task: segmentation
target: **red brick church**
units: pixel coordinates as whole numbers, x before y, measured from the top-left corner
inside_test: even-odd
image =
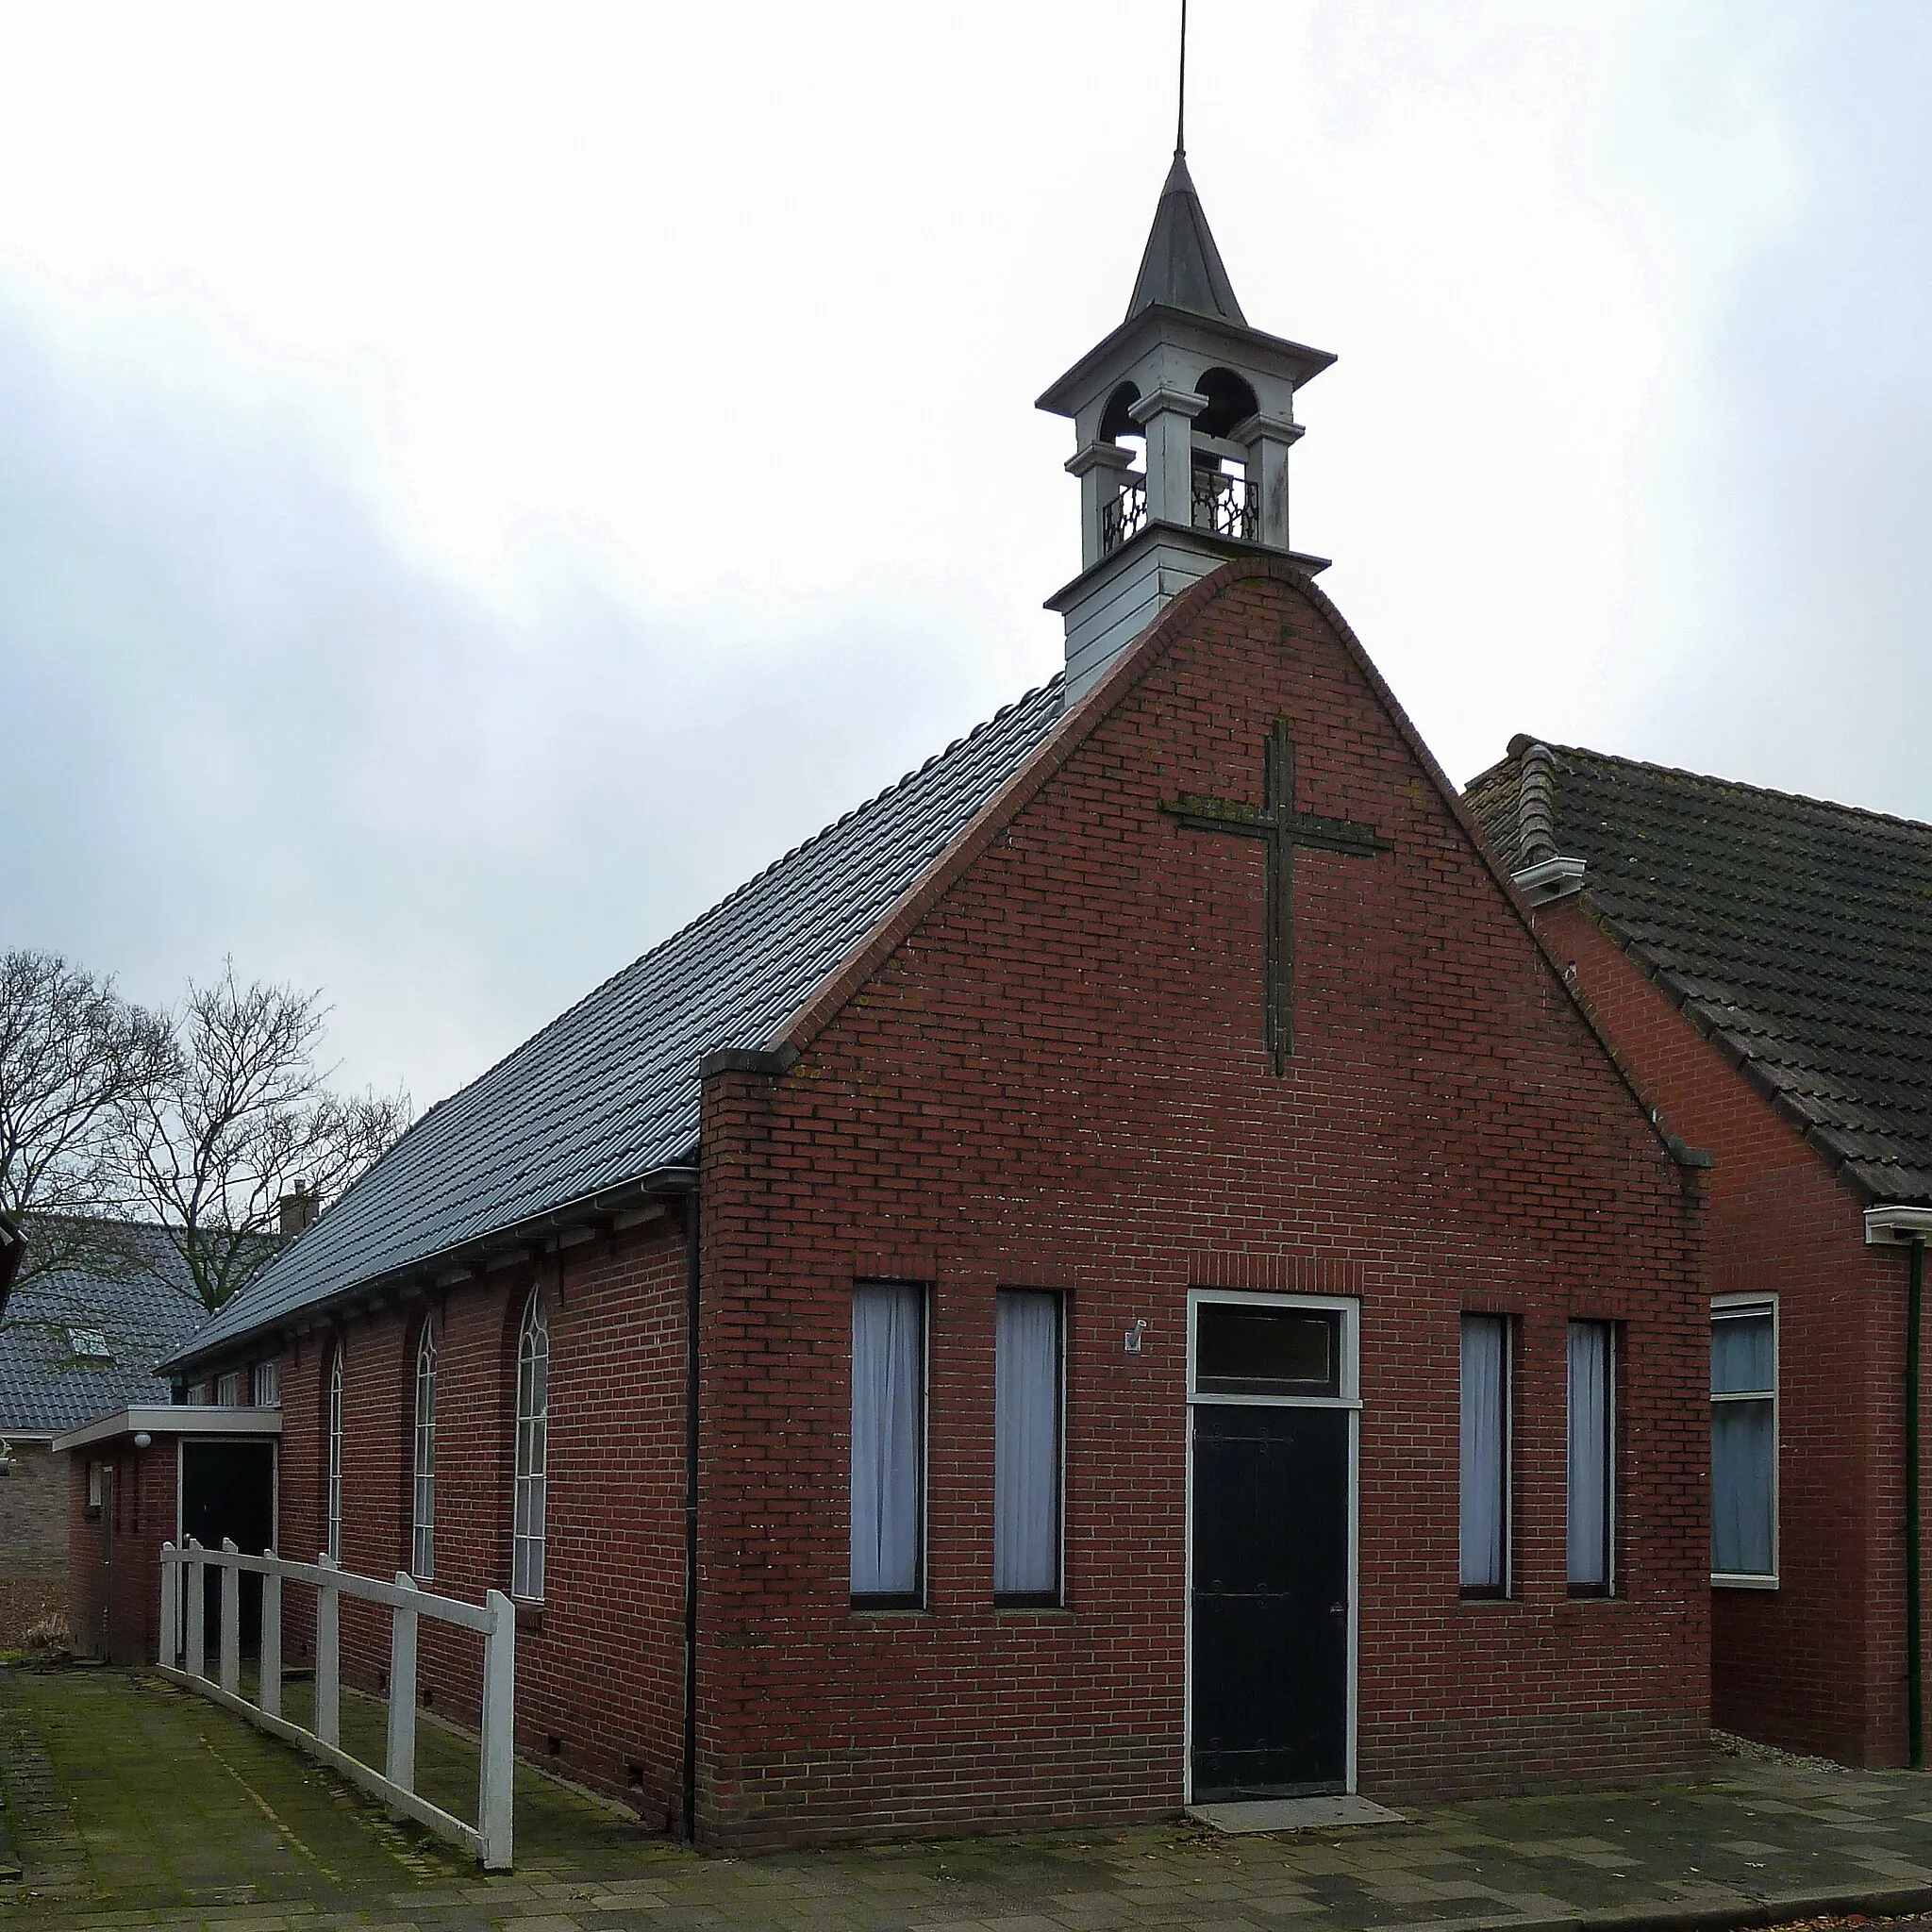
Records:
[[[1288,532],[1295,392],[1332,358],[1247,325],[1177,154],[1124,321],[1041,399],[1074,425],[1083,568],[1050,602],[1066,619],[1067,670],[782,859],[433,1110],[175,1360],[184,1382],[275,1359],[281,1388],[280,1549],[520,1603],[518,1730],[525,1748],[718,1845],[1171,1814],[1191,1802],[1349,1791],[1396,1798],[1641,1779],[1695,1771],[1706,1753],[1709,1664],[1703,1166],[1653,1124],[1428,752]],[[459,1715],[463,1674],[428,1656],[423,1693]],[[386,1654],[367,1633],[355,1668],[375,1687]]]

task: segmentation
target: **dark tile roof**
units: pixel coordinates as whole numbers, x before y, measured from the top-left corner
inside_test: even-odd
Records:
[[[1058,677],[779,860],[708,913],[613,977],[472,1084],[426,1113],[375,1167],[333,1205],[194,1339],[196,1357],[346,1291],[411,1267],[690,1158],[697,1140],[700,1057],[718,1048],[760,1048],[866,938],[1047,735],[1062,714]]]
[[[1585,898],[1600,922],[1857,1189],[1875,1201],[1932,1203],[1932,825],[1519,737],[1503,761],[1470,784],[1469,807],[1510,870],[1556,854],[1586,860]]]
[[[112,1231],[117,1244],[128,1251],[129,1266],[100,1272],[76,1268],[53,1270],[16,1285],[0,1313],[0,1435],[61,1433],[132,1404],[169,1403],[170,1384],[154,1374],[155,1363],[186,1342],[206,1317],[175,1249],[158,1228],[121,1223]],[[91,1353],[95,1340],[106,1345],[105,1357]]]

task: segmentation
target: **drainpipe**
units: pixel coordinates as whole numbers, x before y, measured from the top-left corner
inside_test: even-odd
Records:
[[[698,1520],[700,1234],[699,1191],[694,1183],[686,1194],[687,1283],[686,1305],[687,1339],[685,1535],[685,1668],[682,1759],[682,1800],[684,1837],[694,1842],[697,1781],[697,1752]]]
[[[1919,1771],[1924,1764],[1922,1658],[1922,1531],[1920,1491],[1921,1454],[1921,1351],[1925,1241],[1923,1233],[1911,1241],[1908,1274],[1905,1375],[1905,1512],[1906,1622],[1907,1681],[1908,1764]]]

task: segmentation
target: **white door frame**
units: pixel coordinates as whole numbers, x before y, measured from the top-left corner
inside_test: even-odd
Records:
[[[1359,1394],[1359,1302],[1356,1298],[1244,1291],[1196,1289],[1189,1291],[1187,1317],[1187,1447],[1185,1460],[1184,1668],[1183,1805],[1192,1805],[1192,1513],[1194,1450],[1193,1410],[1200,1406],[1276,1407],[1343,1410],[1349,1414],[1347,1496],[1347,1606],[1345,1664],[1345,1790],[1357,1791],[1357,1729],[1360,1399]],[[1282,1310],[1302,1309],[1340,1314],[1341,1356],[1338,1395],[1330,1397],[1204,1393],[1196,1392],[1196,1311],[1203,1305],[1250,1305]]]

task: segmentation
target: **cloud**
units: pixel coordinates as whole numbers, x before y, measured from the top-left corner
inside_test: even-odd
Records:
[[[683,607],[650,596],[565,528],[526,532],[511,595],[489,598],[432,567],[354,477],[378,458],[344,459],[342,423],[358,412],[339,374],[284,372],[277,383],[203,342],[197,357],[142,353],[112,328],[48,330],[18,297],[0,309],[0,619],[11,838],[6,938],[64,948],[155,1000],[232,951],[242,973],[325,986],[338,1006],[333,1038],[358,1080],[408,1078],[420,1103],[439,1096],[728,888],[1014,694],[958,644],[970,599],[772,600],[725,591]]]
[[[1919,724],[1932,706],[1932,225],[1920,186],[1932,173],[1932,128],[1921,109],[1932,55],[1932,18],[1896,5],[1851,15],[1818,5],[1707,8],[1690,58],[1678,26],[1660,27],[1623,98],[1623,190],[1643,203],[1647,244],[1676,321],[1634,481],[1641,525],[1626,651],[1582,726],[1589,742],[1742,779],[1932,820],[1932,770]]]
[[[329,990],[348,1074],[432,1100],[747,875],[1051,672],[1059,641],[1038,601],[1073,573],[1076,503],[1064,432],[1030,398],[1118,320],[1163,170],[1171,117],[1171,0],[994,1],[965,15],[845,0],[828,10],[555,8],[542,19],[336,11],[325,29],[263,10],[126,18],[108,44],[58,8],[22,18],[0,73],[0,175],[34,189],[0,203],[0,681],[9,855],[0,941],[59,945],[154,999],[219,963]],[[1325,581],[1451,773],[1472,774],[1521,729],[1932,817],[1932,764],[1916,742],[1927,691],[1932,419],[1924,85],[1932,25],[1898,0],[1850,16],[1822,1],[1307,0],[1195,9],[1191,154],[1233,281],[1257,325],[1341,352],[1300,410],[1295,541],[1338,559]]]

